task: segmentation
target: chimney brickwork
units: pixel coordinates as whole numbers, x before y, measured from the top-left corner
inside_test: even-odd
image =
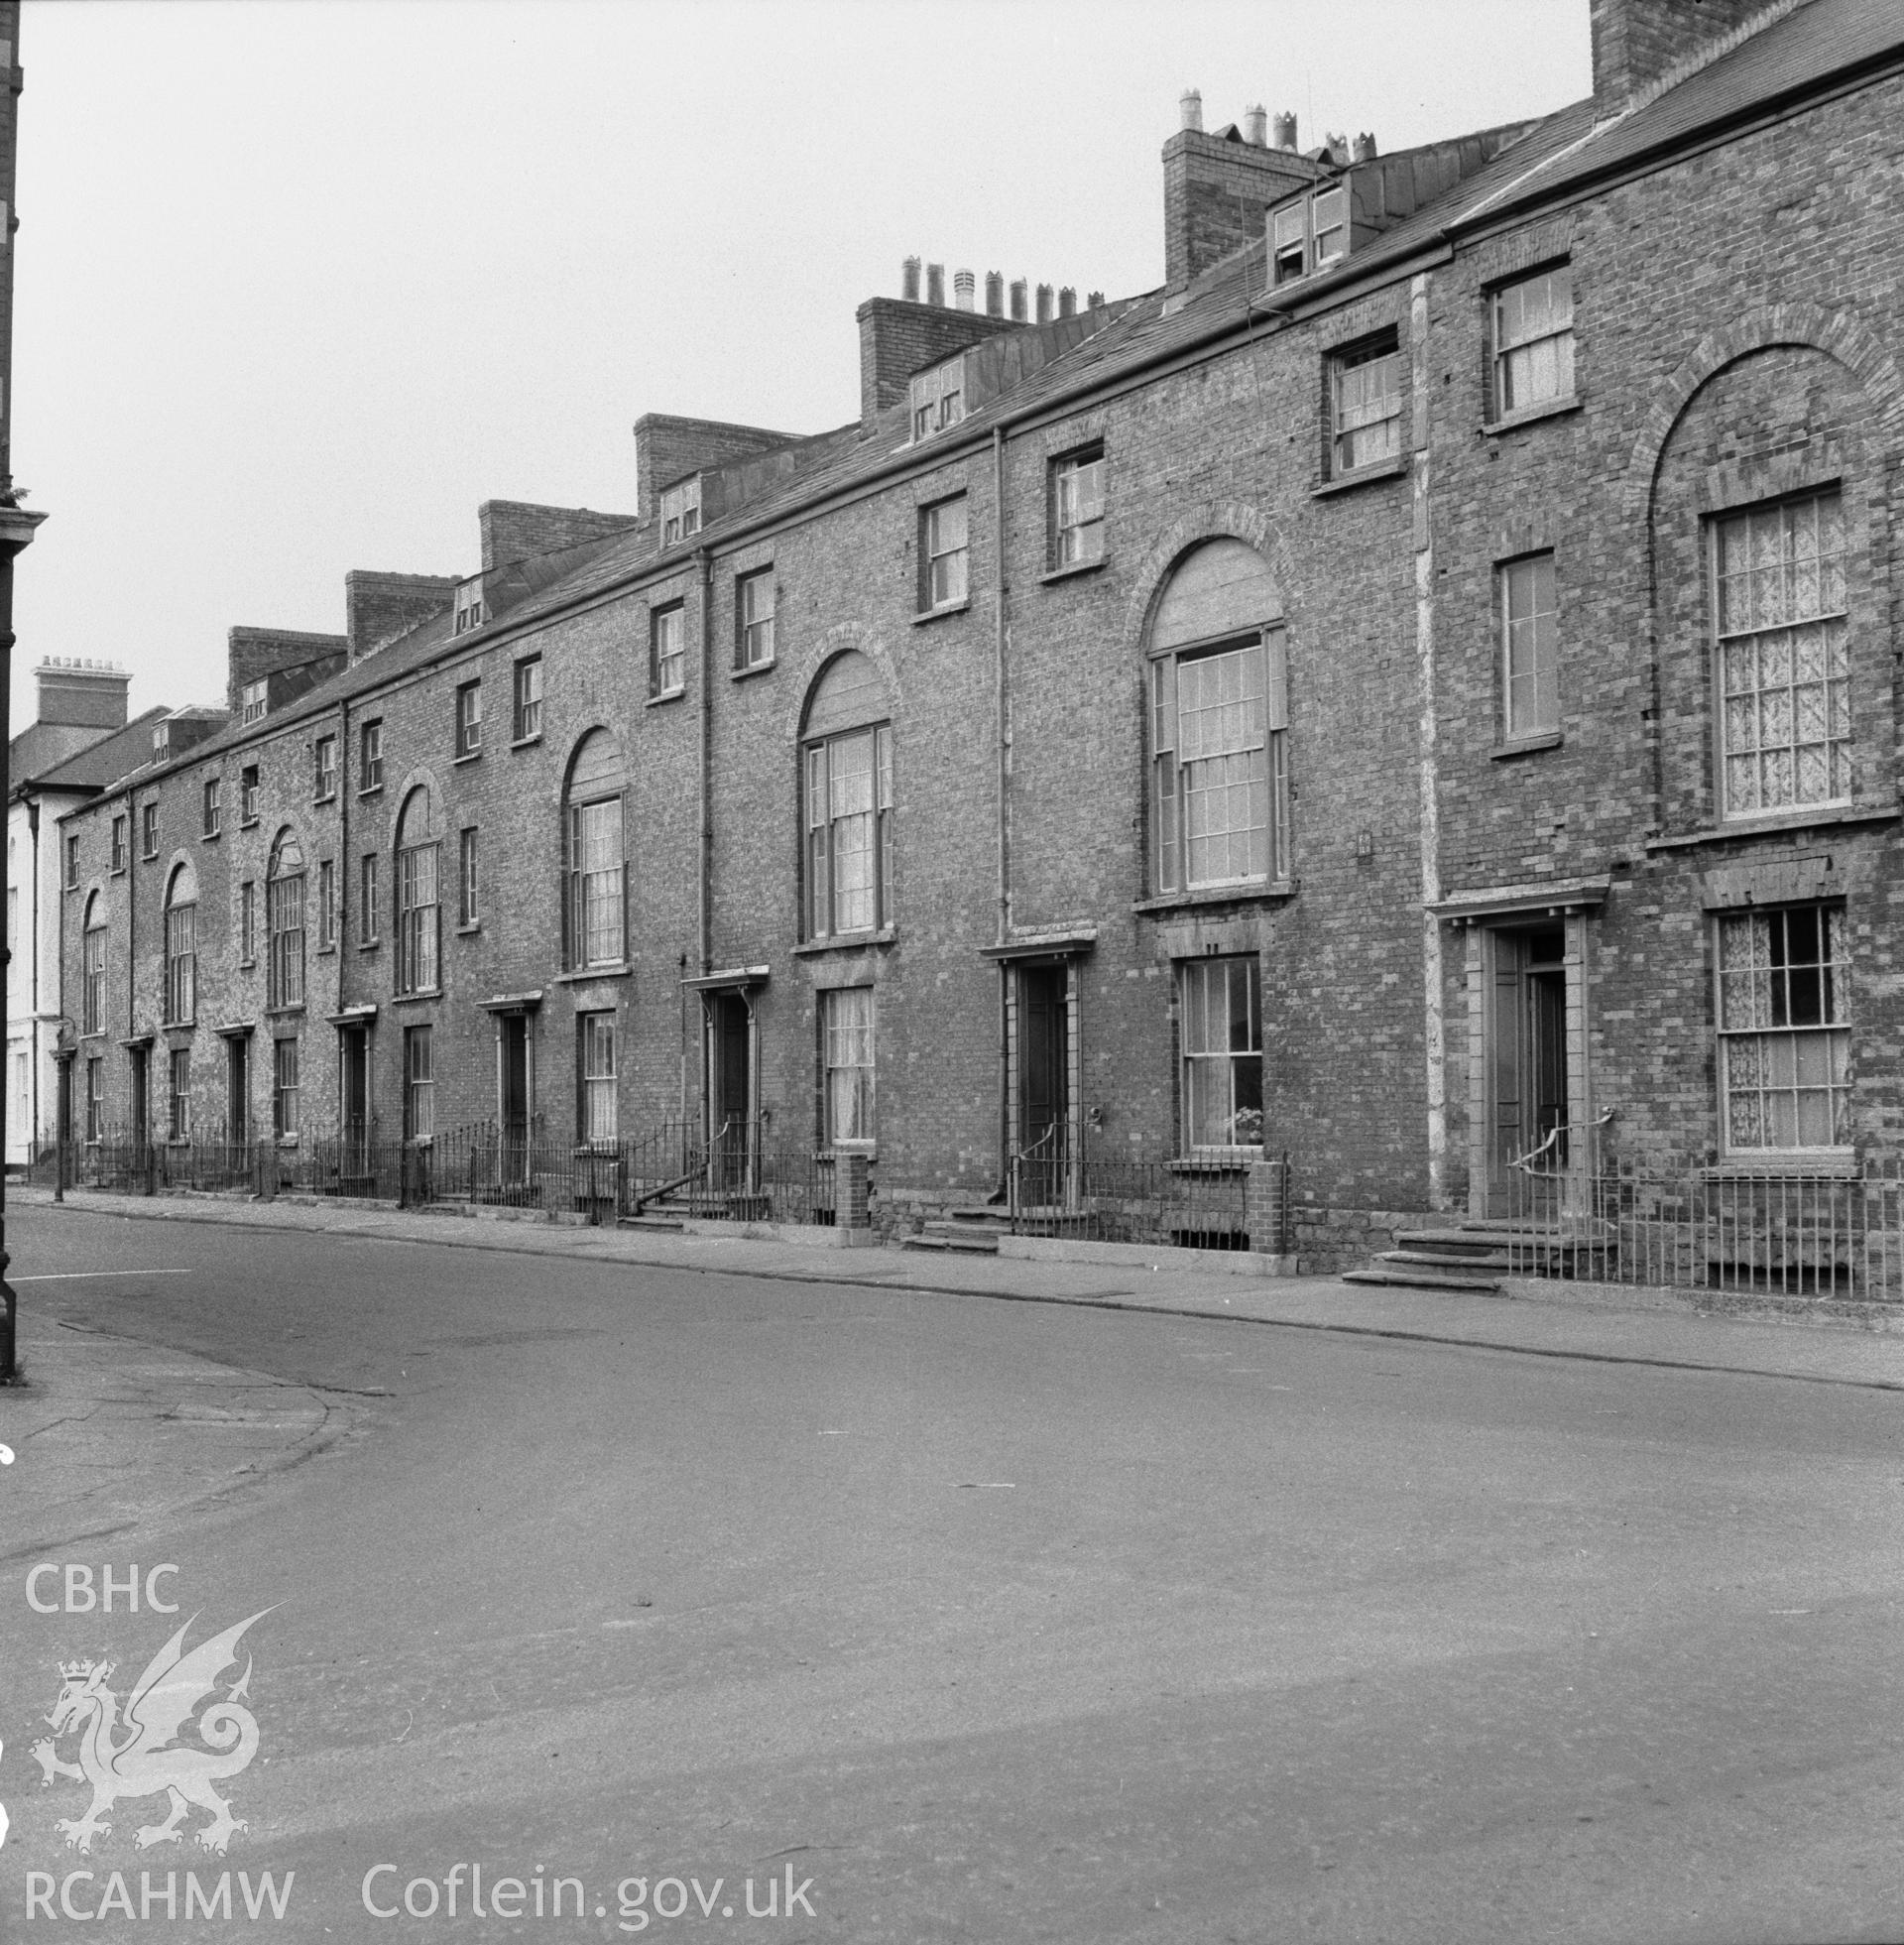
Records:
[[[868,425],[880,412],[905,399],[908,379],[917,372],[999,332],[1012,328],[1011,320],[986,313],[876,297],[860,306],[857,313],[861,345],[861,423]]]
[[[493,568],[611,536],[635,527],[637,517],[492,499],[478,507],[482,569],[486,572]]]
[[[1617,108],[1709,44],[1763,11],[1767,0],[1590,0],[1595,98],[1605,110]]]
[[[345,576],[348,660],[353,665],[435,615],[450,611],[459,577],[407,574],[369,570],[351,570]]]
[[[798,442],[799,435],[751,425],[652,413],[635,422],[639,518],[649,521],[656,516],[660,491],[690,475]],[[612,524],[601,531],[605,533],[627,524],[621,517],[598,515],[587,518]],[[588,538],[578,532],[573,539]]]
[[[344,669],[349,645],[347,637],[247,626],[234,626],[228,632],[228,675],[227,708],[235,718],[241,710],[241,690],[260,679],[266,680],[268,705],[275,706]]]
[[[1163,149],[1166,286],[1179,291],[1203,270],[1261,237],[1266,209],[1315,181],[1321,173],[1316,165],[1293,152],[1184,129],[1172,136]]]
[[[115,667],[73,659],[60,660],[48,659],[34,669],[38,693],[37,720],[40,724],[82,727],[108,732],[124,728],[128,719],[129,673]]]

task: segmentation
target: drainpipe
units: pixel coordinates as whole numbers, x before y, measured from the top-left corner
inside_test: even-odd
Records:
[[[355,962],[357,942],[350,921],[352,898],[351,851],[348,837],[350,792],[347,787],[349,741],[347,697],[339,703],[337,782],[339,829],[337,880],[339,907],[336,917],[337,985],[336,1009],[341,1015],[348,1005],[349,964]],[[337,1036],[337,1125],[340,1144],[349,1142],[349,1132],[342,1115],[345,1099],[344,1042],[341,1031]],[[365,1027],[364,1124],[364,1159],[370,1164],[371,1094],[369,1027]],[[250,1137],[250,1104],[251,1066],[248,1054],[246,1066],[246,1127]],[[358,902],[361,906],[361,887],[357,888]]]
[[[704,975],[712,970],[711,953],[713,839],[713,736],[712,707],[713,637],[712,626],[712,555],[704,547],[696,551],[701,593],[700,767],[700,830],[698,931],[699,971]]]
[[[37,1145],[39,1126],[40,1028],[39,896],[41,874],[39,853],[40,803],[38,797],[30,797],[27,802],[32,884],[31,909],[32,939],[31,952],[31,1008],[29,1045],[31,1072],[31,1123],[28,1146],[30,1164]]]
[[[1001,423],[993,430],[995,509],[995,699],[997,746],[997,943],[1003,946],[1009,941],[1011,922],[1010,780],[1011,730],[1008,673],[1009,629],[1008,625],[1007,531],[1005,483],[1005,427]],[[1008,1040],[1010,1022],[1006,993],[1012,974],[1008,961],[1000,960],[999,1110],[1001,1184],[1005,1183],[1010,1171],[1010,1064]]]

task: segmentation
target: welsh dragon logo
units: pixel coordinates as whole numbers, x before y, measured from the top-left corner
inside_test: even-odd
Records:
[[[212,1815],[194,1834],[200,1847],[223,1855],[234,1832],[248,1828],[211,1785],[244,1769],[258,1751],[258,1721],[242,1703],[248,1698],[252,1662],[221,1697],[214,1691],[218,1676],[236,1662],[238,1641],[266,1609],[186,1652],[187,1620],[149,1663],[120,1711],[119,1698],[106,1683],[116,1664],[109,1660],[60,1663],[62,1686],[48,1723],[56,1734],[35,1743],[29,1752],[42,1767],[44,1787],[62,1777],[90,1784],[93,1797],[83,1817],[59,1819],[54,1827],[83,1854],[113,1827],[101,1817],[120,1798],[168,1794],[171,1815],[136,1832],[138,1850],[181,1838],[180,1826],[193,1804]],[[57,1743],[70,1731],[78,1735],[77,1763],[60,1760]],[[193,1711],[200,1748],[176,1741]]]

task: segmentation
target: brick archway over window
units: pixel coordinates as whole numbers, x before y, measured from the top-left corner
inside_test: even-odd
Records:
[[[790,679],[785,717],[785,735],[790,743],[797,743],[803,730],[808,702],[817,678],[825,666],[844,652],[856,651],[873,663],[885,683],[892,720],[899,719],[903,694],[892,658],[878,634],[850,621],[835,625],[786,669]]]
[[[1122,634],[1128,666],[1135,667],[1156,605],[1180,559],[1203,543],[1228,537],[1246,542],[1264,557],[1287,611],[1293,605],[1294,569],[1278,529],[1257,507],[1240,500],[1208,501],[1185,511],[1150,546],[1139,564],[1130,601],[1127,605]]]
[[[1627,468],[1625,517],[1634,525],[1649,524],[1659,467],[1674,429],[1697,394],[1725,370],[1757,352],[1783,347],[1814,350],[1841,363],[1864,389],[1874,405],[1877,424],[1894,438],[1904,434],[1904,380],[1894,356],[1855,316],[1806,304],[1793,303],[1750,309],[1726,328],[1708,335],[1671,376],[1660,384],[1633,445]]]

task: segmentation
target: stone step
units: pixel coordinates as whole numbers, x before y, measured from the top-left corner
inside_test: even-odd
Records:
[[[963,1232],[946,1225],[930,1225],[924,1233],[906,1236],[900,1239],[900,1248],[958,1253],[997,1255],[999,1250],[997,1235]]]
[[[1420,1266],[1450,1270],[1463,1269],[1506,1273],[1510,1268],[1510,1260],[1505,1252],[1485,1248],[1462,1254],[1452,1252],[1426,1251],[1399,1248],[1380,1253],[1379,1263],[1401,1266]]]
[[[683,1232],[683,1222],[677,1218],[646,1214],[619,1217],[617,1224],[618,1229],[678,1234]]]
[[[1602,1251],[1611,1247],[1611,1237],[1580,1232],[1522,1228],[1475,1228],[1416,1230],[1396,1234],[1396,1245],[1418,1251],[1465,1252],[1537,1252],[1553,1254]]]
[[[1385,1267],[1378,1266],[1344,1273],[1343,1280],[1355,1283],[1499,1293],[1502,1284],[1495,1278],[1454,1271],[1443,1273],[1427,1268]]]

